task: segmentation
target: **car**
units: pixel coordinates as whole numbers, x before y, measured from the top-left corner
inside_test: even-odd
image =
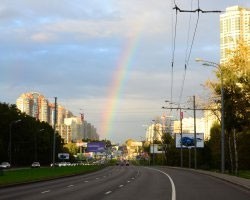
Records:
[[[194,146],[195,144],[194,143],[194,139],[189,137],[182,137],[182,140],[179,142],[183,144],[182,145],[190,147],[188,146]]]
[[[9,162],[2,162],[0,166],[0,168],[6,169],[11,168],[11,166]]]
[[[31,168],[40,168],[40,163],[38,162],[34,162],[31,164]]]

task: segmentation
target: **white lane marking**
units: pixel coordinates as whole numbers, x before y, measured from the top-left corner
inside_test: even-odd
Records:
[[[107,195],[113,192],[111,191],[107,191],[105,194]]]
[[[98,178],[97,176],[96,180],[100,179]]]
[[[145,168],[157,171],[167,176],[170,181],[172,189],[172,196],[171,200],[176,200],[176,191],[174,183],[171,177],[166,173],[160,170],[152,168],[146,167]]]
[[[87,181],[83,181],[86,183],[90,182],[86,180]]]
[[[129,179],[127,182],[130,183]]]
[[[41,192],[41,194],[49,193],[50,191],[51,190],[48,190]]]
[[[70,187],[74,187],[74,185],[68,185],[67,187],[69,188]]]
[[[120,188],[124,186],[125,185],[121,185],[119,186]]]
[[[136,178],[133,177],[130,179],[134,180]]]

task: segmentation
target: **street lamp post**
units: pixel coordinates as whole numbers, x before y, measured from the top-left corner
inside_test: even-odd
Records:
[[[9,129],[9,148],[8,146],[9,152],[9,162],[11,166],[12,160],[12,127],[13,125],[18,123],[22,121],[20,119],[18,120],[12,121],[9,126],[10,126]]]
[[[155,150],[154,145],[155,135],[156,127],[155,120],[151,120],[154,122],[153,126],[154,124],[153,128],[154,126],[153,131],[153,166],[155,162],[155,155],[154,148]]]
[[[34,143],[35,149],[34,147],[35,151],[34,161],[38,161],[37,150],[37,133],[35,133]],[[40,132],[44,131],[44,129],[41,129],[37,132],[41,133]]]
[[[204,66],[210,66],[218,69],[220,73],[221,88],[221,172],[224,173],[225,169],[225,153],[224,149],[225,143],[224,120],[224,88],[223,77],[223,73],[221,67],[221,65],[217,63],[209,61],[204,60],[197,57],[196,62],[202,62]]]

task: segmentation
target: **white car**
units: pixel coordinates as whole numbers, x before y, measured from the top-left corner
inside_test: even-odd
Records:
[[[0,166],[0,168],[2,168],[6,169],[11,167],[10,163],[8,162],[2,162]]]
[[[40,168],[40,163],[38,162],[33,162],[31,165],[32,168]]]

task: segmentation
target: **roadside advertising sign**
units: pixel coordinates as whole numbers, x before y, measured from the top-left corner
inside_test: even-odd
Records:
[[[96,152],[94,153],[100,152],[104,152],[105,150],[105,143],[103,142],[89,142],[87,145],[87,152]]]
[[[151,144],[150,147],[150,153],[159,154],[159,153],[163,153],[164,151],[164,146],[161,144]]]
[[[69,158],[69,153],[58,153],[58,158],[62,160],[68,160]]]
[[[181,134],[175,134],[176,138],[176,148],[181,148],[181,142],[182,144],[182,148],[194,148],[195,146],[195,142],[194,133],[183,133],[182,136],[182,140],[181,138]],[[196,147],[199,148],[204,148],[204,133],[196,133]]]

